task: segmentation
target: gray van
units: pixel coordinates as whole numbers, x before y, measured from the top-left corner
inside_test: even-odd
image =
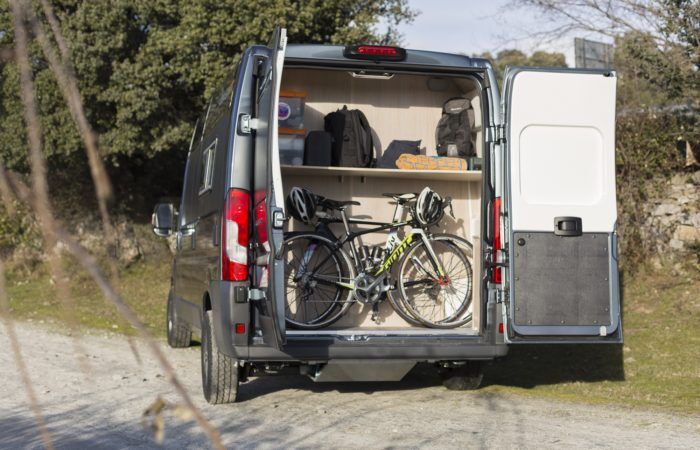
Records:
[[[487,60],[461,55],[373,46],[287,45],[285,29],[277,29],[269,46],[253,46],[245,51],[235,71],[214,96],[197,123],[190,144],[180,205],[157,204],[153,216],[154,232],[160,236],[175,235],[177,244],[167,311],[168,343],[173,347],[189,347],[193,333],[201,335],[202,387],[209,403],[235,402],[239,384],[254,374],[296,371],[319,381],[399,381],[417,362],[429,362],[438,367],[448,389],[472,389],[480,386],[482,362],[506,355],[509,345],[564,343],[622,343],[617,255],[614,138],[616,77],[613,71],[568,69],[509,68],[501,96],[492,66]],[[471,242],[473,281],[469,323],[448,329],[415,326],[402,320],[385,301],[373,310],[357,301],[336,324],[317,329],[290,328],[285,318],[285,263],[282,250],[285,233],[300,229],[300,224],[290,219],[283,200],[292,186],[302,186],[332,199],[355,202],[346,211],[380,221],[391,221],[393,211],[385,192],[420,192],[426,185],[452,198],[455,219],[445,218],[442,230]],[[305,99],[304,130],[323,130],[323,116],[344,106],[364,111],[379,151],[395,139],[421,139],[426,156],[436,155],[435,128],[446,100],[455,97],[469,98],[475,114],[470,136],[482,166],[474,170],[411,170],[347,167],[316,167],[286,163],[280,156],[279,101],[284,92],[297,92]],[[365,237],[370,245],[381,241],[382,235]]]

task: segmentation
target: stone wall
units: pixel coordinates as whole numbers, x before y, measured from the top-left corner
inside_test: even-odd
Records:
[[[658,191],[644,207],[649,213],[646,221],[643,225],[643,235],[653,241],[653,245],[659,254],[671,252],[675,255],[690,252],[697,253],[700,246],[700,170],[693,173],[677,174],[663,184]]]

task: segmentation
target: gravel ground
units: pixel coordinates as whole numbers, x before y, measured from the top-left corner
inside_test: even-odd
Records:
[[[201,394],[199,348],[172,350],[163,344],[171,362],[196,402],[221,433],[228,448],[253,447],[370,447],[375,448],[398,447],[539,447],[696,448],[700,448],[700,417],[542,400],[514,395],[496,395],[477,392],[451,392],[444,389],[431,371],[417,369],[401,383],[348,383],[316,384],[300,376],[257,378],[241,386],[241,403],[214,407],[206,404]],[[90,335],[83,338],[91,369],[88,378],[82,373],[74,356],[71,337],[21,322],[17,330],[56,448],[157,448],[152,435],[140,426],[140,415],[159,394],[169,401],[178,401],[157,365],[144,353],[141,366],[136,361],[124,337],[109,335]],[[0,381],[0,448],[37,448],[41,445],[11,353],[5,329],[0,329]],[[163,445],[168,448],[206,448],[207,440],[195,424],[167,415]]]

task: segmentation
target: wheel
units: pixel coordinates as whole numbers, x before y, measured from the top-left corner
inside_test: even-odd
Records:
[[[213,331],[213,311],[205,311],[202,322],[201,351],[202,378],[203,392],[208,403],[215,404],[233,403],[237,400],[237,396],[239,383],[239,368],[236,360],[224,354],[219,351]]]
[[[401,306],[425,326],[436,328],[453,328],[463,325],[471,320],[470,308],[472,297],[473,271],[468,256],[455,239],[448,235],[429,238],[430,245],[444,270],[444,274],[439,274],[427,246],[422,240],[407,250],[398,265],[398,270],[396,294],[399,298]]]
[[[192,334],[190,327],[177,318],[175,314],[174,295],[171,289],[168,297],[167,308],[166,328],[167,332],[167,340],[170,347],[175,348],[181,348],[190,347]]]
[[[290,327],[302,329],[316,329],[328,326],[338,320],[347,310],[353,301],[351,289],[338,286],[338,282],[352,283],[355,277],[350,259],[342,249],[336,249],[333,242],[322,236],[311,234],[302,234],[292,236],[285,240],[282,250],[285,256],[285,312],[286,320]]]
[[[465,365],[453,367],[441,367],[439,371],[444,386],[449,390],[474,390],[478,389],[482,381],[483,377],[482,364],[478,361],[467,361]]]

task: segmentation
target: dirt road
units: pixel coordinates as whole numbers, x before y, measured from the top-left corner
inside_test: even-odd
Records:
[[[179,375],[207,416],[219,429],[228,447],[470,447],[592,447],[597,446],[625,448],[651,447],[700,448],[700,417],[676,416],[653,412],[539,400],[517,396],[504,396],[472,392],[451,392],[444,389],[430,372],[418,370],[401,383],[316,384],[302,377],[270,377],[255,379],[241,387],[242,401],[235,405],[213,407],[206,404],[200,392],[199,348],[182,350],[165,349]],[[94,335],[83,337],[92,371],[90,380],[83,376],[74,357],[70,338],[33,325],[19,324],[19,331],[25,355],[57,448],[156,448],[151,435],[140,427],[140,414],[159,394],[170,400],[177,400],[155,363],[144,353],[141,367],[136,363],[125,339],[118,336]],[[0,448],[35,448],[41,445],[9,347],[5,329],[0,330]],[[167,417],[164,445],[169,448],[200,448],[206,445],[206,438],[194,424]]]

